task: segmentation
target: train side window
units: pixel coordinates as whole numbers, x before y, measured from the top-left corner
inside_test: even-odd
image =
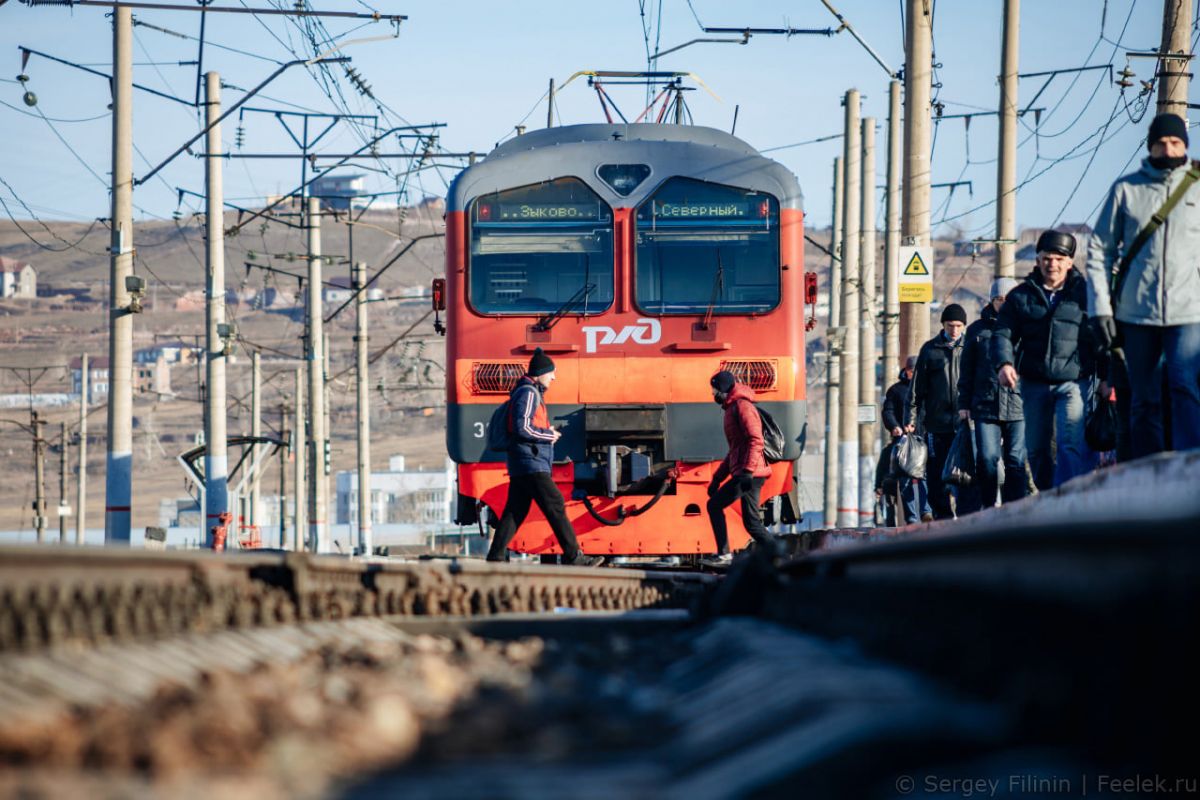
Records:
[[[765,193],[677,177],[667,181],[637,209],[636,256],[636,303],[643,312],[659,314],[704,314],[711,306],[714,314],[764,313],[777,307],[781,298],[780,275],[779,200]]]
[[[470,207],[471,240],[468,269],[471,306],[482,314],[549,315],[565,309],[565,313],[591,315],[610,309],[614,296],[613,209],[578,178],[565,177],[534,185],[496,192],[475,198]]]

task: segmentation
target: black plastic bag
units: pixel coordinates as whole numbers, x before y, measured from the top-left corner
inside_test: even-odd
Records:
[[[973,426],[967,422],[960,424],[948,452],[941,476],[943,483],[963,487],[970,486],[974,481],[976,471],[974,445]]]
[[[913,434],[905,434],[898,439],[893,450],[892,459],[894,473],[918,480],[925,479],[928,451],[925,442],[919,437]]]
[[[755,405],[760,417],[764,444],[763,449],[764,458],[769,463],[778,462],[784,460],[785,438],[780,428],[771,415],[760,407]]]
[[[1119,423],[1116,402],[1102,396],[1096,391],[1085,425],[1085,441],[1089,448],[1096,452],[1104,452],[1114,450],[1117,445]]]

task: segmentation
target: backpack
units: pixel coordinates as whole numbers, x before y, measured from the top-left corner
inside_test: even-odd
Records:
[[[487,449],[499,452],[507,452],[513,441],[513,436],[509,428],[511,405],[511,397],[496,408],[493,412],[487,427],[486,440]]]
[[[760,407],[755,405],[761,420],[763,443],[763,454],[766,462],[771,463],[785,460],[783,455],[786,444],[785,438],[780,428],[771,415]]]

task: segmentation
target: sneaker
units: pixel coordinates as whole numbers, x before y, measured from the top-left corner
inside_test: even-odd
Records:
[[[589,556],[580,551],[568,564],[572,566],[597,567],[605,563],[605,559],[603,556]]]
[[[926,513],[921,516],[921,522],[932,522],[934,519],[933,515],[929,513]]]
[[[708,566],[728,566],[732,563],[733,557],[730,553],[723,553],[701,559],[701,564]]]

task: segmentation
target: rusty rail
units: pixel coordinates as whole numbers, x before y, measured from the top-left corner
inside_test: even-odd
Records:
[[[151,639],[178,634],[360,617],[457,615],[472,616],[514,612],[547,612],[563,606],[586,611],[694,607],[713,583],[714,577],[699,574],[495,564],[474,561],[366,562],[296,553],[184,553],[24,547],[4,547],[0,549],[0,651],[31,650],[70,641],[93,643],[109,640]]]

